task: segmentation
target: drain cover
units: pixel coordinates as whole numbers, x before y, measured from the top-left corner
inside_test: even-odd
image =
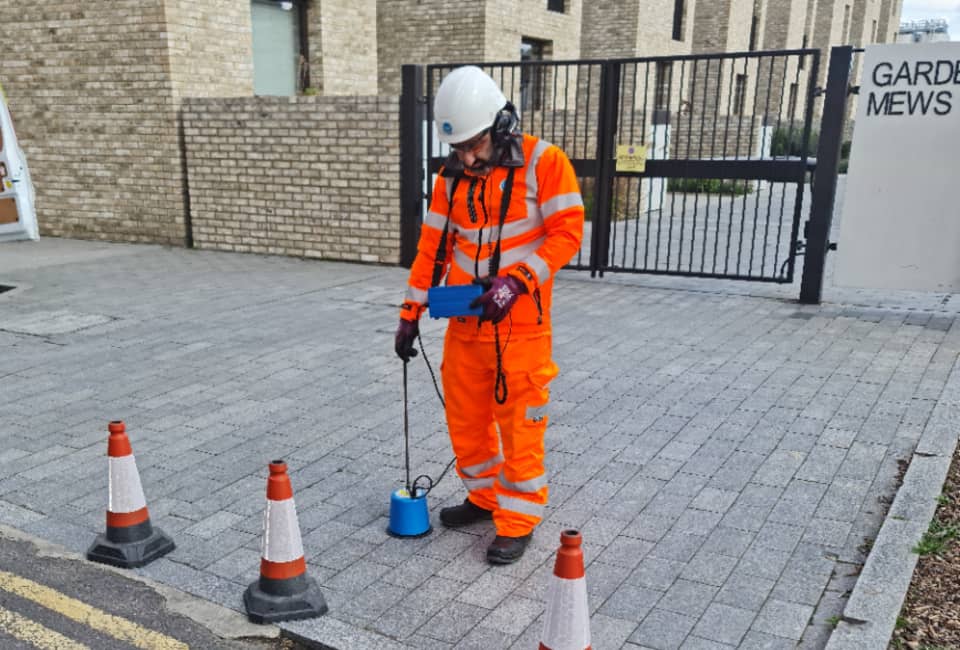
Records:
[[[9,332],[43,336],[70,333],[111,322],[112,318],[104,315],[79,313],[66,310],[44,311],[20,314],[12,314],[0,319],[0,329]]]

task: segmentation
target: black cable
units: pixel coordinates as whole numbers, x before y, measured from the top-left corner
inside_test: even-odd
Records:
[[[409,451],[407,454],[407,479],[408,491],[412,498],[420,496],[426,496],[435,486],[439,484],[455,463],[456,456],[449,462],[439,476],[435,481],[429,475],[423,474],[417,476],[411,485],[409,478]],[[443,407],[445,408],[445,401],[439,387],[435,374],[427,356],[422,340],[418,331],[417,338],[423,358],[427,366],[437,395]],[[405,436],[407,436],[406,417],[406,364],[404,364],[404,381],[405,421]],[[421,479],[425,479],[429,484],[425,487],[419,487],[418,484]],[[418,491],[422,489],[422,493]]]
[[[407,388],[408,382],[407,361],[403,362],[403,384],[404,406],[404,434],[406,482],[405,485],[408,495],[412,498],[416,496],[412,489],[410,478],[409,432],[408,411],[408,395]]]

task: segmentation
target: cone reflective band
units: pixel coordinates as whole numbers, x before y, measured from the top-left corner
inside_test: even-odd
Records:
[[[108,503],[106,515],[106,533],[97,538],[86,554],[88,559],[126,568],[141,566],[173,550],[176,545],[162,531],[151,526],[147,505],[132,449],[123,421],[112,421],[108,427],[110,434],[108,442]]]
[[[269,472],[262,544],[260,578],[249,585],[244,594],[244,602],[249,620],[256,623],[269,623],[320,616],[328,610],[325,600],[314,580],[306,575],[306,565],[293,496],[292,488],[285,463],[279,459],[269,463]]]
[[[306,572],[306,566],[292,490],[285,464],[270,464],[270,475],[267,488],[267,503],[264,521],[264,533],[262,545],[261,575],[267,578],[279,580],[295,577]]]
[[[108,446],[109,477],[108,482],[109,497],[106,521],[109,533],[111,526],[119,528],[133,526],[147,521],[149,517],[145,499],[136,464],[127,436],[113,435],[114,429],[124,425],[111,422],[110,427],[111,434]]]
[[[554,571],[554,575],[548,588],[547,607],[539,650],[591,650],[589,623],[589,612],[580,533],[576,530],[566,530],[561,533],[561,545],[558,551]]]

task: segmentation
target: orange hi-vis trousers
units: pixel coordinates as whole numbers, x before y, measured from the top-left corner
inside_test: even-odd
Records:
[[[503,348],[502,365],[506,379],[507,397],[504,404],[498,404],[494,398],[497,369],[496,346],[492,341],[452,334],[448,328],[441,369],[448,428],[457,462],[456,469],[469,493],[469,499],[476,505],[492,511],[497,535],[517,537],[530,533],[543,517],[548,491],[544,461],[544,437],[547,425],[545,408],[549,400],[548,384],[559,372],[551,357],[551,338],[549,334],[520,338],[511,338]],[[508,321],[500,323],[502,345],[507,338]]]

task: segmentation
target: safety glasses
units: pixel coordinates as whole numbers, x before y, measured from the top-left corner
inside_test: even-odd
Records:
[[[476,153],[475,150],[479,148],[484,141],[489,132],[489,129],[485,129],[469,140],[463,142],[449,145],[455,151],[465,154],[468,153]]]

